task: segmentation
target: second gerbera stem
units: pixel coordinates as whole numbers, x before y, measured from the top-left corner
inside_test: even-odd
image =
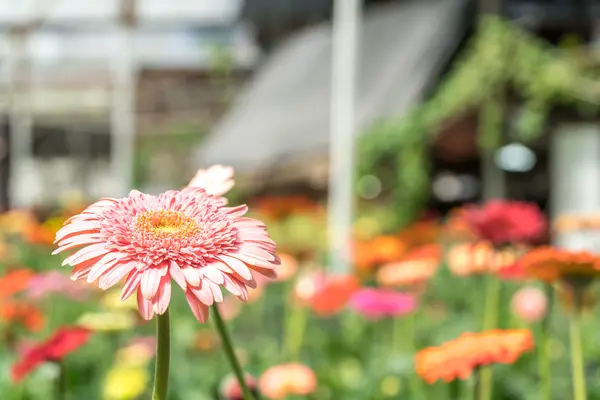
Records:
[[[157,349],[155,369],[154,387],[153,389],[152,400],[166,400],[167,397],[170,359],[170,322],[169,311],[168,309],[161,315],[157,315]]]
[[[570,334],[571,356],[573,380],[573,400],[587,400],[586,387],[586,383],[584,367],[580,323],[580,315],[576,313],[570,317]]]
[[[255,399],[246,382],[243,371],[234,351],[231,338],[217,306],[212,306],[216,328],[221,340],[222,345],[228,360],[238,381],[239,386],[242,390],[244,400],[255,400]]]

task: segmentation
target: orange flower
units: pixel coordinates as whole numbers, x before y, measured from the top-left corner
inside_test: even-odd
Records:
[[[291,395],[307,396],[314,392],[317,386],[317,379],[315,373],[308,367],[304,365],[295,363],[274,366],[265,371],[260,378],[259,383],[260,392],[267,397],[274,399],[283,399]]]
[[[29,283],[31,279],[34,275],[34,272],[28,269],[18,269],[9,272],[0,278],[0,299],[8,297],[23,290],[27,288]]]
[[[430,385],[440,379],[446,382],[450,382],[456,379],[468,379],[476,367],[499,363],[512,364],[525,352],[531,350],[534,346],[534,340],[531,331],[526,329],[519,330],[492,330],[479,333],[466,333],[451,341],[447,342],[440,346],[427,348],[418,352],[415,358],[415,371]]]
[[[522,253],[522,249],[515,247],[507,247],[501,250],[496,250],[491,243],[484,241],[480,241],[475,243],[466,243],[453,246],[449,251],[447,256],[448,266],[455,275],[462,276],[466,276],[474,274],[481,274],[490,272],[501,274],[504,270],[513,268],[519,257]]]
[[[597,215],[565,215],[559,216],[556,220],[553,225],[554,230],[561,233],[566,233],[574,231],[589,230],[595,230],[600,229],[600,215],[596,214]]]
[[[36,307],[31,304],[24,302],[5,302],[0,305],[0,320],[6,324],[20,324],[29,330],[35,332],[39,331],[45,326],[45,318],[41,311]]]
[[[530,277],[546,282],[554,282],[558,280],[573,282],[574,279],[581,283],[585,283],[589,282],[594,278],[600,276],[600,257],[585,251],[570,251],[547,246],[534,249],[525,255],[520,262],[526,274]]]
[[[196,334],[192,342],[192,348],[200,352],[209,352],[216,349],[219,344],[219,338],[213,329],[200,329]]]
[[[254,208],[258,213],[264,216],[275,219],[284,218],[293,213],[318,211],[320,207],[317,203],[307,197],[299,196],[281,196],[277,197],[266,197],[258,199]]]
[[[403,256],[406,251],[406,246],[403,241],[396,237],[392,236],[378,236],[371,241],[355,242],[354,247],[354,259],[356,267],[360,270],[369,270],[379,265],[399,260]]]
[[[294,294],[297,300],[307,305],[318,315],[323,317],[335,314],[346,306],[351,297],[359,289],[359,281],[355,276],[349,275],[331,275],[327,276],[320,272],[316,272],[302,277],[297,281],[294,291]]]
[[[421,220],[413,223],[398,233],[397,237],[410,248],[419,247],[427,245],[436,242],[438,239],[441,231],[439,223],[435,220]]]
[[[442,251],[440,246],[436,244],[432,244],[424,246],[418,247],[407,254],[401,261],[387,264],[381,267],[377,272],[377,280],[381,285],[388,286],[411,286],[423,284],[431,278],[436,272],[441,260]]]
[[[298,261],[292,255],[285,253],[279,253],[278,255],[280,259],[281,263],[278,272],[278,277],[275,279],[278,281],[285,281],[294,276],[297,271],[299,267]]]

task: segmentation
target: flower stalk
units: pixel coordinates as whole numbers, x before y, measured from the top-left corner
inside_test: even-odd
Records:
[[[67,392],[67,384],[66,369],[64,361],[58,361],[54,364],[56,364],[58,371],[55,384],[55,400],[65,400]]]
[[[498,311],[500,306],[501,282],[496,276],[490,274],[487,278],[485,305],[483,319],[483,329],[484,331],[496,328],[498,323]],[[493,376],[491,366],[487,366],[480,369],[479,380],[479,400],[491,400],[493,391]]]
[[[162,314],[157,315],[157,347],[154,384],[152,395],[152,400],[167,400],[170,359],[170,320],[169,311],[168,309]]]
[[[215,325],[218,333],[221,339],[221,342],[227,358],[235,375],[239,385],[242,390],[244,400],[255,400],[255,399],[247,384],[240,364],[238,360],[233,347],[231,338],[224,321],[221,316],[217,306],[213,304],[212,310],[213,310]]]
[[[553,288],[550,284],[546,284],[545,289],[548,301],[548,306],[546,314],[541,322],[540,331],[540,347],[538,352],[539,362],[539,373],[541,382],[540,391],[540,400],[551,400],[552,396],[552,385],[551,381],[552,377],[552,370],[549,345],[550,339],[550,324],[554,300],[554,292]]]
[[[581,314],[583,306],[583,290],[578,290],[577,287],[574,291],[574,311],[570,318],[570,327],[569,331],[570,335],[571,359],[573,382],[573,400],[586,400],[587,396],[585,372],[583,355],[581,331]]]

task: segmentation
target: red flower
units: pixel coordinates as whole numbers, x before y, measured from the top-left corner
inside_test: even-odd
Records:
[[[87,329],[79,327],[62,327],[57,330],[54,335],[45,341],[30,348],[24,353],[22,359],[12,367],[12,377],[13,381],[17,382],[23,379],[26,375],[37,367],[45,362],[55,362],[60,360],[70,353],[76,350],[87,342],[91,331]]]
[[[462,217],[480,239],[490,241],[494,246],[499,246],[511,243],[517,243],[528,244],[539,240],[545,234],[547,227],[547,223],[545,218],[538,206],[534,204],[525,202],[513,201],[494,200],[488,202],[481,207],[471,206],[465,208],[462,213]]]

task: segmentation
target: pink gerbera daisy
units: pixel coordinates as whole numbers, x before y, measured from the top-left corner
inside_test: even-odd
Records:
[[[255,273],[272,278],[277,276],[275,268],[280,262],[275,253],[275,244],[269,237],[264,224],[257,220],[245,217],[247,206],[225,207],[224,199],[207,194],[203,188],[189,187],[179,191],[169,191],[158,196],[149,195],[133,190],[127,198],[99,200],[81,213],[69,219],[57,234],[55,243],[59,246],[53,254],[84,246],[66,259],[62,265],[73,265],[72,280],[85,279],[90,283],[97,280],[100,289],[108,289],[126,277],[121,296],[123,301],[136,292],[139,311],[144,319],[150,320],[155,313],[162,314],[168,309],[171,295],[171,279],[181,287],[196,318],[201,322],[207,321],[209,305],[223,300],[221,286],[243,301],[248,299],[248,288],[256,287]]]

